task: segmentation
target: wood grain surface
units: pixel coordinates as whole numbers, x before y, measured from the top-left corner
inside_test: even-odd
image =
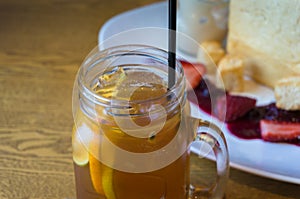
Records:
[[[75,188],[71,150],[71,131],[73,122],[71,108],[72,100],[72,88],[76,73],[82,61],[91,49],[97,45],[97,37],[100,27],[111,17],[125,11],[155,2],[158,0],[30,0],[25,1],[17,0],[0,0],[0,199],[60,199],[75,198]],[[283,199],[300,198],[300,186],[263,178],[236,170],[232,168],[226,194],[226,199]],[[208,161],[204,164],[203,171],[207,176],[215,174],[214,165]]]

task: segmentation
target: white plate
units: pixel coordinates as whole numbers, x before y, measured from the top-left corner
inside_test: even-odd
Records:
[[[265,142],[259,139],[247,140],[238,138],[233,135],[225,128],[223,128],[228,145],[230,157],[230,165],[235,168],[251,173],[262,176],[291,183],[300,184],[300,147],[294,145]],[[156,44],[160,47],[166,49],[167,35],[164,35],[167,24],[167,2],[161,2],[123,13],[112,18],[101,28],[99,35],[99,43],[103,44],[107,39],[120,32],[127,31],[128,34],[123,34],[121,38],[117,37],[104,45],[106,46],[133,43],[133,42],[145,44]],[[254,85],[257,89],[251,94],[257,96],[261,103],[265,103],[273,100],[273,95],[271,90],[265,87],[258,85]],[[207,117],[207,119],[211,119],[211,117],[200,111],[200,113],[198,107],[192,105],[192,110],[194,110],[196,116]],[[268,91],[268,95],[264,95],[264,99],[260,95]],[[150,32],[154,29],[148,27],[157,27],[154,32]],[[223,126],[222,123],[218,123],[219,126]],[[135,29],[134,32],[130,30]]]

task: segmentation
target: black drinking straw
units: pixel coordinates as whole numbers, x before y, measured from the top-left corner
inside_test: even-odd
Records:
[[[168,46],[168,67],[169,65],[168,74],[168,87],[169,89],[172,88],[175,83],[175,75],[176,55],[176,30],[177,6],[177,0],[169,0],[168,15],[169,13],[169,28],[168,33],[169,31]]]

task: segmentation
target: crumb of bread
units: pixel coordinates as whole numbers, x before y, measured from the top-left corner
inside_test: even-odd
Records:
[[[211,74],[216,72],[216,67],[221,59],[225,56],[225,51],[222,47],[220,42],[216,41],[204,41],[201,45],[202,48],[199,50],[197,55],[198,59],[202,61],[206,67],[207,73]]]
[[[221,59],[218,65],[218,70],[217,79],[217,83],[219,87],[222,86],[222,82],[224,86],[226,91],[239,92],[243,91],[244,87],[244,63],[242,58],[238,56],[234,55],[227,54],[226,56]]]
[[[230,0],[230,9],[228,32],[226,49],[229,54],[236,54],[245,57],[245,72],[256,81],[269,87],[273,88],[278,80],[282,78],[294,75],[300,75],[300,41],[299,37],[300,29],[300,12],[289,12],[292,10],[300,10],[300,2],[297,0],[290,0],[286,1],[280,0],[272,0],[268,1],[264,0]],[[296,19],[294,21],[290,19]]]
[[[275,92],[276,106],[279,108],[287,110],[300,110],[300,75],[298,76],[292,76],[280,79],[275,85],[274,92]]]

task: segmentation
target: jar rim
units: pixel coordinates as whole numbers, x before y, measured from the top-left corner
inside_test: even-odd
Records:
[[[168,52],[162,49],[150,45],[134,44],[126,45],[122,45],[110,47],[103,50],[101,50],[99,46],[95,47],[87,56],[80,67],[78,74],[78,82],[79,92],[86,98],[90,100],[94,103],[102,105],[107,105],[111,106],[111,99],[101,96],[91,89],[91,87],[85,78],[85,77],[92,67],[94,67],[95,62],[101,62],[113,57],[131,54],[137,55],[137,53],[162,61],[162,63],[166,64],[166,67],[168,67]],[[180,61],[176,60],[176,64],[175,69],[176,79],[175,83],[172,87],[167,89],[167,92],[157,97],[152,98],[143,100],[133,100],[129,102],[130,103],[140,104],[147,103],[151,101],[156,101],[170,96],[175,93],[179,93],[184,92],[186,83],[182,66]],[[113,99],[115,104],[122,104],[126,103],[128,104],[128,100],[117,99]]]

